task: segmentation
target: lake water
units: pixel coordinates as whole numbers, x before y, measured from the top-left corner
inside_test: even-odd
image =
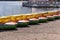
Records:
[[[22,7],[22,5],[23,1],[0,1],[0,16],[5,16],[12,15],[21,14],[25,14],[35,12],[42,12],[44,11],[53,10],[57,8],[52,9],[54,8],[47,9],[39,8],[32,8]]]
[[[31,8],[22,7],[22,1],[3,1],[1,2],[0,0],[0,16],[2,16],[13,15],[25,13],[31,13],[32,12]]]

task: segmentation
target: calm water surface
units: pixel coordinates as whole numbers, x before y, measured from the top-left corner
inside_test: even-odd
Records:
[[[4,16],[11,15],[21,14],[25,14],[35,12],[41,12],[45,11],[54,10],[53,8],[47,9],[43,8],[45,9],[41,8],[32,8],[22,7],[22,2],[24,1],[6,1],[8,2],[4,1],[0,1],[0,16]],[[55,9],[57,9],[56,7]]]

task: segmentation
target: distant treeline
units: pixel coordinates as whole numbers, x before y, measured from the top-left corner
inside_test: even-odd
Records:
[[[56,0],[59,1],[60,1],[60,0]]]
[[[29,1],[27,0],[0,0],[1,1]]]
[[[27,0],[0,0],[1,1],[29,1]],[[53,1],[58,1],[59,3],[60,0],[51,0]],[[50,0],[49,0],[49,1],[50,1]]]

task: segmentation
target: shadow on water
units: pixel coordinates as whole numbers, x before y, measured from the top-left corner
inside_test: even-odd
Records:
[[[39,23],[37,24],[28,24],[31,25],[41,25]]]
[[[17,31],[18,29],[19,28],[29,28],[31,26],[27,26],[23,27],[17,27],[16,29],[4,29],[6,30],[0,29],[0,32],[9,31]]]
[[[19,29],[9,29],[1,30],[0,28],[0,32],[9,31],[17,31]]]
[[[31,26],[17,26],[17,28],[29,28]]]

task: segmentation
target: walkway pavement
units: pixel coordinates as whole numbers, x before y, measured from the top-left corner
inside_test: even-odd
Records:
[[[42,23],[38,25],[30,25],[30,27],[22,28],[18,28],[18,30],[12,31],[6,31],[0,32],[0,40],[60,40],[60,20],[55,20],[57,21],[53,21],[46,23]]]

